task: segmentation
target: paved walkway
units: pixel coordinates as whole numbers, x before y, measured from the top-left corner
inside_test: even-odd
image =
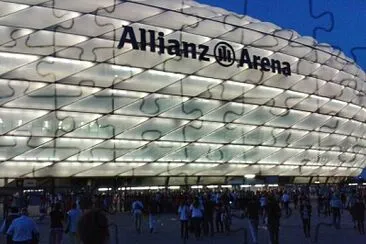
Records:
[[[136,233],[132,225],[132,217],[128,214],[109,215],[110,222],[117,224],[117,231],[118,243],[116,240],[115,230],[111,227],[111,240],[110,244],[134,244],[157,243],[161,244],[184,243],[180,238],[179,227],[179,222],[174,215],[161,215],[158,221],[158,228],[157,233],[152,234],[148,232],[147,221],[145,217],[141,234]],[[312,220],[312,240],[305,239],[303,233],[298,212],[294,211],[293,215],[288,218],[281,218],[280,241],[281,244],[303,244],[314,243],[316,225],[321,222],[330,223],[331,221],[330,217],[320,217],[314,216]],[[338,230],[333,227],[329,227],[323,226],[320,228],[318,242],[320,244],[336,244],[359,243],[366,243],[366,235],[360,235],[354,230],[349,213],[344,211],[342,217],[342,222],[341,229]],[[244,244],[244,228],[248,228],[246,219],[233,218],[233,223],[232,228],[234,231],[228,236],[224,234],[217,234],[213,237],[204,237],[200,240],[196,241],[192,234],[187,243],[199,243],[222,244],[227,243]],[[41,244],[48,244],[47,240],[49,228],[49,219],[47,218],[44,223],[39,225],[41,233]],[[261,226],[259,232],[259,244],[269,244],[267,231],[264,226]],[[248,244],[252,243],[249,232],[248,233]],[[69,244],[68,240],[66,236],[63,244]],[[0,243],[4,243],[4,239],[1,236]]]

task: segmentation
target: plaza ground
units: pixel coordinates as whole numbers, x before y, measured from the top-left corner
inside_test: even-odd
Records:
[[[317,224],[322,223],[331,223],[331,217],[318,217],[313,210],[312,227],[312,239],[305,239],[302,228],[298,211],[294,210],[292,215],[288,218],[281,218],[280,238],[280,244],[306,244],[311,243],[328,244],[366,243],[366,235],[360,235],[354,228],[348,211],[343,211],[341,229],[336,229],[332,227],[322,225],[319,230],[318,240],[315,243],[316,229]],[[147,218],[144,218],[142,234],[136,233],[133,224],[132,215],[125,213],[118,213],[113,215],[109,215],[109,220],[117,226],[117,238],[116,240],[115,228],[111,227],[111,240],[110,244],[134,244],[157,243],[161,244],[184,243],[180,238],[180,228],[177,216],[170,214],[163,214],[158,219],[158,224],[157,233],[149,233],[147,225]],[[237,244],[252,243],[247,223],[247,219],[242,219],[234,217],[233,220],[232,231],[228,236],[224,234],[216,234],[212,237],[203,237],[197,241],[191,234],[187,243],[202,243],[219,244],[230,243]],[[46,218],[43,223],[38,225],[41,233],[41,240],[40,244],[48,244],[49,218]],[[268,233],[262,224],[259,231],[259,243],[268,244]],[[248,242],[245,242],[245,228],[247,231]],[[64,237],[64,244],[69,244],[67,237]],[[5,243],[1,236],[0,243]]]

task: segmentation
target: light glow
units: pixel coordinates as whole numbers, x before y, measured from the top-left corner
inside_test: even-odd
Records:
[[[261,188],[266,186],[263,184],[255,184],[254,187]]]
[[[245,185],[240,185],[241,188],[250,188],[252,186],[248,184],[243,184]]]
[[[119,5],[128,4],[115,1],[118,6],[109,6],[110,11],[91,11],[96,6],[106,6],[98,1],[79,0],[74,5],[60,2],[51,8],[47,5],[19,4],[20,0],[8,0],[3,3],[7,16],[3,16],[0,26],[3,40],[9,41],[20,40],[16,45],[5,45],[0,54],[0,84],[4,93],[0,99],[0,134],[1,154],[0,177],[15,178],[33,175],[40,177],[75,175],[93,177],[116,175],[139,177],[153,176],[158,177],[238,177],[249,179],[274,175],[315,176],[319,174],[329,174],[337,176],[355,176],[365,165],[364,158],[366,151],[357,147],[366,144],[366,127],[363,123],[366,111],[364,101],[359,97],[363,88],[343,80],[354,80],[362,85],[366,74],[352,61],[339,56],[335,50],[321,47],[311,38],[291,35],[295,32],[244,16],[237,26],[220,18],[204,21],[180,11],[181,18],[164,19],[172,10],[182,9],[181,3],[171,1],[166,7],[161,1],[153,1],[159,11],[146,11],[141,19],[131,13],[139,11],[142,1],[132,1],[136,9],[130,13]],[[200,52],[181,58],[165,53],[158,53],[158,37],[154,53],[150,43],[119,49],[115,46],[127,25],[132,25],[137,34],[139,27],[165,33],[165,43],[171,38],[197,45],[208,45],[208,60],[199,60]],[[225,68],[212,55],[216,43],[224,41],[232,46],[238,60],[242,47],[252,54],[290,63],[291,74],[280,74],[233,65]],[[190,1],[185,1],[183,8],[193,9],[198,16],[221,10]],[[124,186],[124,190],[143,190],[180,189],[180,186]],[[252,42],[242,45],[238,34],[253,38]],[[50,28],[58,24],[70,22],[69,28]],[[207,185],[209,189],[233,187],[230,185]],[[306,58],[308,53],[316,53],[318,58],[311,61]],[[274,36],[282,41],[276,46],[269,41]],[[281,36],[272,33],[276,29],[281,30]],[[97,20],[108,24],[95,26]],[[259,184],[240,187],[264,187]],[[55,19],[51,12],[61,14]],[[338,159],[345,154],[345,162]],[[51,41],[54,45],[42,46]],[[301,48],[292,47],[293,42]],[[48,169],[36,170],[51,165]],[[267,187],[278,187],[276,183]],[[191,189],[202,189],[200,185]]]
[[[168,186],[168,189],[173,190],[179,190],[180,188],[180,186]]]
[[[254,179],[255,178],[255,174],[248,174],[244,176],[245,178],[250,179]]]
[[[101,192],[111,191],[113,189],[111,188],[98,188],[98,191]]]
[[[221,188],[230,188],[228,189],[232,188],[232,185],[221,185]]]

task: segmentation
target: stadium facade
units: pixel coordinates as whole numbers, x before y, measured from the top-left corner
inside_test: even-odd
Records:
[[[366,98],[365,73],[350,59],[327,44],[319,43],[311,37],[303,37],[294,31],[282,29],[276,25],[191,1],[171,0],[136,0],[126,1],[104,0],[7,0],[0,2],[0,178],[49,177],[135,177],[139,176],[170,177],[224,177],[251,175],[272,176],[343,177],[359,175],[365,166],[366,142]]]

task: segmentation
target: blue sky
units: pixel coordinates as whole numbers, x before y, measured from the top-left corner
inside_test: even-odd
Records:
[[[241,14],[246,14],[262,21],[271,22],[285,29],[293,29],[302,35],[314,37],[320,43],[327,43],[341,50],[348,56],[352,58],[366,71],[366,0],[197,0],[198,2],[224,8],[231,11]],[[366,169],[362,176],[366,179]]]
[[[354,58],[361,67],[366,70],[366,0],[197,0],[198,2],[221,7],[240,14],[245,13],[250,16],[258,19],[262,21],[271,22],[285,29],[292,29],[303,35],[315,37],[319,43],[328,43],[341,49],[347,56]]]

